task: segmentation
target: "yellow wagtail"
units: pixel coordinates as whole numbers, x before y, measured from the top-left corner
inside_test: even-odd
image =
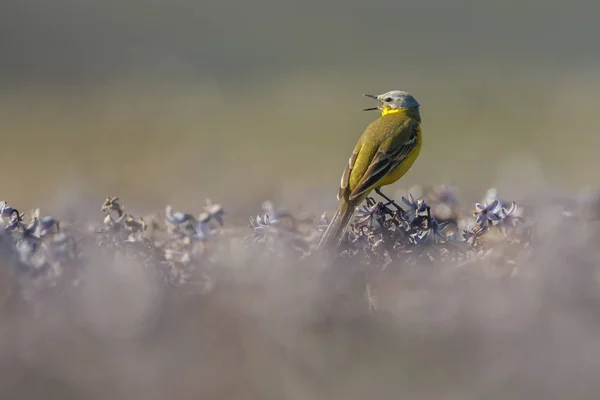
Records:
[[[378,106],[363,110],[377,110],[381,111],[381,117],[369,124],[359,139],[342,175],[341,182],[337,197],[339,201],[339,205],[319,244],[319,248],[334,246],[339,247],[343,239],[345,231],[354,213],[355,209],[370,193],[373,189],[384,198],[390,200],[380,191],[381,187],[396,182],[408,171],[418,156],[422,143],[420,105],[414,97],[405,91],[394,90],[377,96],[373,95],[363,95],[378,100]]]

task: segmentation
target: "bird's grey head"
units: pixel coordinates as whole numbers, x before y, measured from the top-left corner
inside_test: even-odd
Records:
[[[380,110],[383,115],[399,110],[418,109],[420,106],[419,102],[410,94],[408,92],[399,90],[394,90],[378,95],[364,94],[364,96],[378,100],[378,106],[370,108],[364,109],[365,111],[370,110]]]

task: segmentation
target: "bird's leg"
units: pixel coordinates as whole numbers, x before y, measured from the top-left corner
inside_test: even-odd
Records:
[[[386,205],[393,205],[399,212],[403,213],[405,211],[398,205],[397,205],[395,201],[391,199],[382,192],[380,188],[376,188],[375,191],[378,195],[382,197],[388,202]]]
[[[380,188],[376,188],[375,191],[378,195],[382,197],[386,200],[391,203],[394,201],[391,199],[382,192]]]
[[[371,207],[375,205],[377,203],[375,199],[372,197],[367,197],[366,199],[367,207]]]

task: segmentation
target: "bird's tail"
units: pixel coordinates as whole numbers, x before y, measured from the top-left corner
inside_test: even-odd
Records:
[[[318,248],[321,249],[328,248],[332,250],[339,248],[344,236],[345,231],[354,213],[354,203],[349,203],[345,200],[341,200],[337,209],[331,221],[319,243]]]

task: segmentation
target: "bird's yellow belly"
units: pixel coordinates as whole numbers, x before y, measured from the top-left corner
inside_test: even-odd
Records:
[[[417,158],[420,152],[422,141],[421,132],[417,139],[417,145],[413,151],[409,154],[407,158],[381,180],[378,187],[389,185],[394,183],[400,179],[410,169]]]

